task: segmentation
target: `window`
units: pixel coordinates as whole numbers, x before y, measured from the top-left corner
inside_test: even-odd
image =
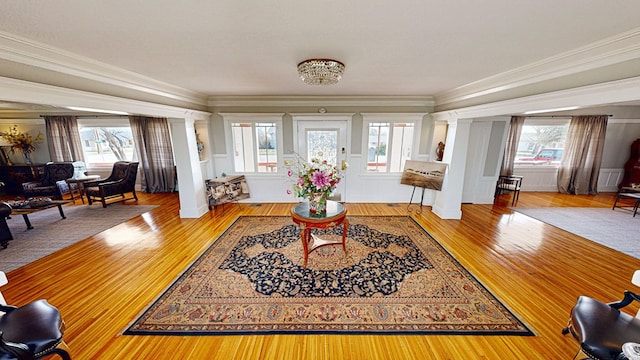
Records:
[[[556,166],[560,164],[564,150],[565,143],[569,125],[569,119],[550,119],[546,120],[540,119],[526,119],[521,134],[514,166],[536,165],[537,166]]]
[[[228,123],[230,129],[232,142],[231,145],[231,150],[233,161],[234,171],[244,173],[256,172],[261,173],[275,173],[278,171],[279,149],[279,129],[281,126],[281,115],[278,115],[278,120],[274,122],[274,115],[246,114],[223,114]]]
[[[117,161],[132,161],[134,157],[135,149],[131,130],[128,121],[122,121],[115,124],[103,125],[114,121],[110,119],[101,121],[104,124],[100,124],[96,121],[86,122],[84,121],[78,125],[85,161],[88,167],[108,167]]]
[[[366,156],[367,160],[366,165],[366,173],[398,173],[403,171],[405,161],[412,158],[412,154],[414,139],[416,133],[416,124],[420,124],[415,114],[410,119],[401,119],[407,115],[402,116],[384,115],[371,115],[363,114],[366,125]],[[374,121],[377,120],[382,120],[383,116],[388,121]]]

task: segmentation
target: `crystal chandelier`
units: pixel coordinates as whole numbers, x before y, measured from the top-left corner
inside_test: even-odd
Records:
[[[338,61],[330,59],[309,59],[299,63],[297,67],[300,78],[306,83],[312,85],[330,85],[335,84],[341,80],[345,65]]]

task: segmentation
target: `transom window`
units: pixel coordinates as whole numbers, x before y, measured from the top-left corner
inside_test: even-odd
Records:
[[[412,158],[413,151],[416,132],[416,125],[422,117],[414,115],[409,118],[405,116],[400,116],[386,115],[387,121],[374,121],[377,120],[382,120],[383,115],[369,115],[363,114],[365,120],[371,117],[371,121],[366,121],[366,173],[398,173],[403,171],[405,161]]]

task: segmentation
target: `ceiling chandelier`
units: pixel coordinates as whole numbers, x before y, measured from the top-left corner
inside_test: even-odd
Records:
[[[309,59],[299,63],[297,66],[300,78],[306,83],[312,85],[331,85],[335,84],[341,80],[345,67],[343,63],[339,61],[330,59]]]

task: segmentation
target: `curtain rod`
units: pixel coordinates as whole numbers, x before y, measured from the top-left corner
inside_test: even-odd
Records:
[[[600,116],[598,115],[550,115],[546,116],[542,115],[520,115],[528,118],[570,118],[574,116]],[[603,114],[606,116],[611,117],[615,116],[612,114]]]
[[[55,116],[73,116],[79,119],[86,118],[129,118],[129,115],[123,115],[110,114],[106,115],[79,115],[81,116],[73,115],[40,115],[41,119],[49,116],[57,117]]]

